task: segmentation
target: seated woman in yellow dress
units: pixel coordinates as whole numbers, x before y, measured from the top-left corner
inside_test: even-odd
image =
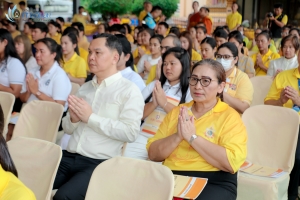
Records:
[[[221,45],[218,49],[216,55],[216,60],[221,63],[226,73],[226,84],[224,89],[223,96],[224,102],[233,108],[238,112],[242,114],[247,108],[249,108],[253,98],[253,92],[254,92],[252,84],[247,74],[243,72],[236,67],[239,58],[238,55],[238,50],[236,46],[232,42],[228,42]]]
[[[172,111],[167,114],[155,135],[149,139],[147,145],[148,155],[151,161],[161,162],[172,170],[174,174],[196,177],[208,178],[208,182],[204,189],[197,200],[218,199],[235,200],[237,196],[237,172],[246,159],[247,151],[247,136],[246,129],[238,113],[226,103],[222,102],[222,93],[226,83],[226,74],[221,64],[215,60],[208,59],[196,63],[193,68],[191,77],[189,78],[190,90],[193,101],[175,107]]]
[[[253,60],[256,73],[255,75],[258,76],[266,75],[269,67],[270,61],[281,57],[280,56],[278,53],[274,53],[269,49],[270,41],[270,37],[267,31],[262,31],[261,33],[257,35],[256,40],[257,45],[259,50],[259,52],[251,56],[252,60]]]
[[[183,48],[188,51],[188,52],[190,56],[191,62],[191,66],[192,66],[197,62],[201,61],[202,59],[201,55],[196,51],[193,48],[192,38],[189,32],[187,31],[185,31],[181,33],[179,38],[181,42],[182,48]]]
[[[0,104],[0,150],[1,148],[0,155],[0,199],[3,200],[34,200],[36,199],[34,193],[28,188],[17,178],[18,174],[15,166],[8,150],[6,142],[3,136],[4,120],[3,112]]]
[[[85,80],[87,76],[86,67],[86,63],[83,58],[79,57],[78,42],[76,34],[72,33],[64,33],[61,38],[61,43],[63,54],[63,59],[61,63],[63,69],[64,69],[68,76],[71,82],[76,83],[80,85],[84,84]]]
[[[54,21],[50,21],[49,23],[48,21],[48,37],[51,38],[57,42],[57,44],[61,44],[61,40],[60,42],[61,36],[61,28],[60,24]]]

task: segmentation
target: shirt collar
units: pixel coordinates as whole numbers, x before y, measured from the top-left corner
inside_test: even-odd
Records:
[[[287,59],[284,57],[283,58],[285,62],[293,62],[297,60],[298,59],[296,54],[293,58]]]
[[[231,73],[228,78],[234,78],[236,76],[236,72],[237,70],[235,66],[234,65],[234,69]]]
[[[220,98],[218,98],[217,103],[212,109],[203,115],[204,116],[208,114],[217,113],[225,111],[227,108],[228,110],[229,105],[224,102],[222,102]],[[186,104],[185,104],[188,108],[192,109],[191,108],[194,103],[194,101],[192,101]]]
[[[121,78],[122,78],[122,74],[119,72],[118,72],[114,74],[105,79],[100,83],[102,84],[98,84],[97,80],[97,76],[95,75],[92,80],[92,83],[94,87],[98,87],[103,84],[104,84],[105,87],[107,87],[117,81]]]
[[[179,82],[176,84],[172,86],[170,84],[168,80],[167,79],[164,85],[165,86],[175,88],[180,88],[180,82]]]
[[[124,69],[120,71],[122,75],[129,74],[133,71],[129,65],[128,67],[127,67]]]
[[[68,63],[74,61],[77,57],[78,56],[76,52],[74,52],[74,53],[70,59],[66,61],[64,57],[63,58],[64,63]]]
[[[10,178],[9,174],[3,169],[1,165],[0,166],[0,175],[1,179],[0,184],[0,194],[2,194],[4,190],[7,186],[8,181],[9,183]]]
[[[53,73],[57,68],[58,67],[60,67],[58,63],[56,62],[58,61],[55,61],[51,68],[49,68],[51,69],[47,71],[46,74],[50,74],[49,75]],[[39,70],[38,69],[35,73],[36,76],[40,78],[41,77],[40,74],[40,67]]]

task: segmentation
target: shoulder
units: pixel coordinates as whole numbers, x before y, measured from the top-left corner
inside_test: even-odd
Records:
[[[239,69],[237,69],[237,77],[236,75],[237,80],[241,82],[241,81],[251,83],[249,76],[245,73]]]
[[[18,59],[13,57],[8,57],[7,62],[8,65],[15,65],[22,66],[23,68],[23,66],[22,62]]]

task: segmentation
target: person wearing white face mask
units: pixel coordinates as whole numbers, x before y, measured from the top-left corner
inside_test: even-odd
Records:
[[[224,102],[229,105],[241,114],[248,108],[249,108],[253,98],[253,87],[248,75],[237,68],[236,65],[238,61],[238,50],[234,43],[227,42],[218,47],[216,56],[216,60],[221,63],[226,73],[226,85],[223,92],[223,96]]]

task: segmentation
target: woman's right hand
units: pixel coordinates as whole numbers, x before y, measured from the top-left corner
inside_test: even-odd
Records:
[[[286,102],[290,99],[287,97],[286,96],[285,90],[284,88],[281,92],[280,97],[280,99],[279,99],[282,105],[286,103],[288,103]]]
[[[158,64],[156,66],[156,78],[155,76],[156,80],[159,80],[161,75],[162,60],[161,58],[158,62]]]

